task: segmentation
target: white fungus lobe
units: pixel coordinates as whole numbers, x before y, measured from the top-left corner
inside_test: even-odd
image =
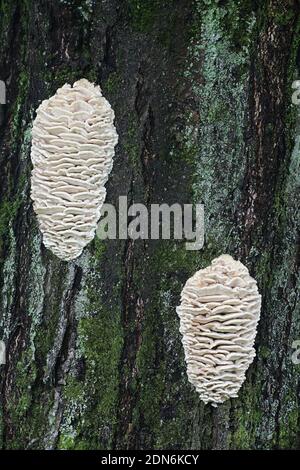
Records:
[[[73,88],[68,84],[57,90],[55,95],[41,103],[37,110],[37,115],[33,124],[31,157],[33,166],[31,182],[31,194],[34,210],[37,216],[44,243],[55,255],[64,260],[71,260],[77,258],[88,243],[93,239],[106,193],[105,185],[113,164],[114,148],[117,143],[118,137],[113,123],[114,113],[108,101],[103,97],[99,86],[95,86],[85,78],[74,83]]]
[[[176,309],[180,319],[180,331],[183,336],[182,340],[184,348],[188,379],[195,387],[202,401],[216,406],[230,398],[237,397],[239,390],[245,379],[246,372],[255,357],[254,341],[260,315],[261,297],[258,291],[256,281],[250,276],[247,268],[240,262],[235,260],[229,255],[222,255],[212,261],[211,265],[196,272],[186,283],[181,294],[181,305]]]

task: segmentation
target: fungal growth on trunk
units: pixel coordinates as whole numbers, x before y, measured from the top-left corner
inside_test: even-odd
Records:
[[[260,315],[261,299],[256,282],[249,274],[248,269],[240,262],[235,260],[229,255],[223,255],[213,260],[211,265],[196,272],[186,283],[181,294],[181,303],[177,310],[180,320],[180,328],[187,366],[187,373],[189,381],[194,385],[203,402],[216,406],[230,398],[237,397],[239,390],[245,379],[246,372],[255,357],[254,341]]]
[[[68,84],[57,90],[56,94],[49,99],[42,102],[37,111],[37,115],[33,125],[31,157],[33,166],[31,182],[31,194],[34,210],[37,216],[44,243],[55,255],[64,260],[71,260],[77,258],[88,243],[93,239],[106,193],[105,185],[113,164],[114,148],[117,143],[118,137],[113,123],[114,113],[108,101],[103,97],[99,86],[95,86],[85,78],[74,83],[73,87]]]

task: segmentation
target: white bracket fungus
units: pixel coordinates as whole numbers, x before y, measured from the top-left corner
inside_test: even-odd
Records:
[[[258,321],[260,316],[261,297],[258,291],[256,281],[250,276],[247,268],[240,262],[235,260],[229,255],[223,255],[213,260],[210,266],[195,273],[186,283],[181,294],[181,305],[176,309],[180,319],[180,328],[187,366],[187,373],[189,381],[194,385],[204,403],[211,403],[214,407],[232,397],[237,397],[239,390],[245,379],[245,373],[255,357],[254,343]]]
[[[106,193],[105,185],[113,164],[114,148],[117,143],[118,137],[113,123],[114,113],[108,101],[103,97],[99,86],[95,86],[85,78],[76,82],[72,87],[68,84],[57,90],[56,94],[49,99],[42,102],[37,111],[37,115],[33,125],[31,157],[33,165],[31,184],[31,196],[34,202],[33,206],[36,213],[45,246],[61,259],[70,260],[77,258],[88,243],[93,239]]]

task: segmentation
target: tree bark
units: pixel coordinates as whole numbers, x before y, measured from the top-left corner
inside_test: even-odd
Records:
[[[1,398],[0,441],[3,449],[253,449],[300,448],[299,392],[299,365],[292,362],[292,342],[300,339],[299,296],[299,140],[300,124],[297,107],[291,104],[292,82],[299,77],[299,6],[296,0],[233,1],[187,0],[53,0],[0,1],[0,77],[7,85],[7,103],[0,138],[0,338],[6,343],[6,364],[1,366]],[[117,205],[119,195],[128,196],[128,203],[205,203],[205,244],[201,251],[187,251],[183,240],[94,240],[74,262],[62,262],[44,247],[30,199],[30,152],[32,123],[39,103],[53,95],[58,87],[84,77],[100,85],[115,112],[119,141],[108,187],[107,202]],[[256,344],[257,357],[238,396],[215,409],[202,403],[187,378],[176,307],[186,279],[224,252],[242,260],[258,283],[263,302]]]

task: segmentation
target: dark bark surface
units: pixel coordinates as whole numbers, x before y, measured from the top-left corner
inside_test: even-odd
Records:
[[[298,448],[300,444],[299,397],[299,365],[292,364],[292,342],[300,338],[299,297],[299,122],[297,106],[291,104],[292,82],[299,77],[299,7],[297,1],[271,0],[260,1],[158,0],[14,1],[0,0],[0,79],[6,81],[8,102],[0,132],[0,337],[7,345],[7,363],[0,366],[1,401],[0,440],[4,449],[103,449],[120,448],[227,449]],[[116,204],[120,195],[128,196],[128,203],[205,203],[205,243],[202,251],[186,251],[184,241],[94,240],[74,262],[62,262],[44,248],[30,200],[30,151],[32,123],[38,103],[54,94],[58,87],[84,77],[99,84],[115,112],[119,142],[108,187],[107,201]],[[185,280],[218,255],[226,252],[243,261],[257,280],[264,301],[256,343],[257,356],[237,399],[227,402],[215,409],[203,404],[187,379],[176,308]]]

